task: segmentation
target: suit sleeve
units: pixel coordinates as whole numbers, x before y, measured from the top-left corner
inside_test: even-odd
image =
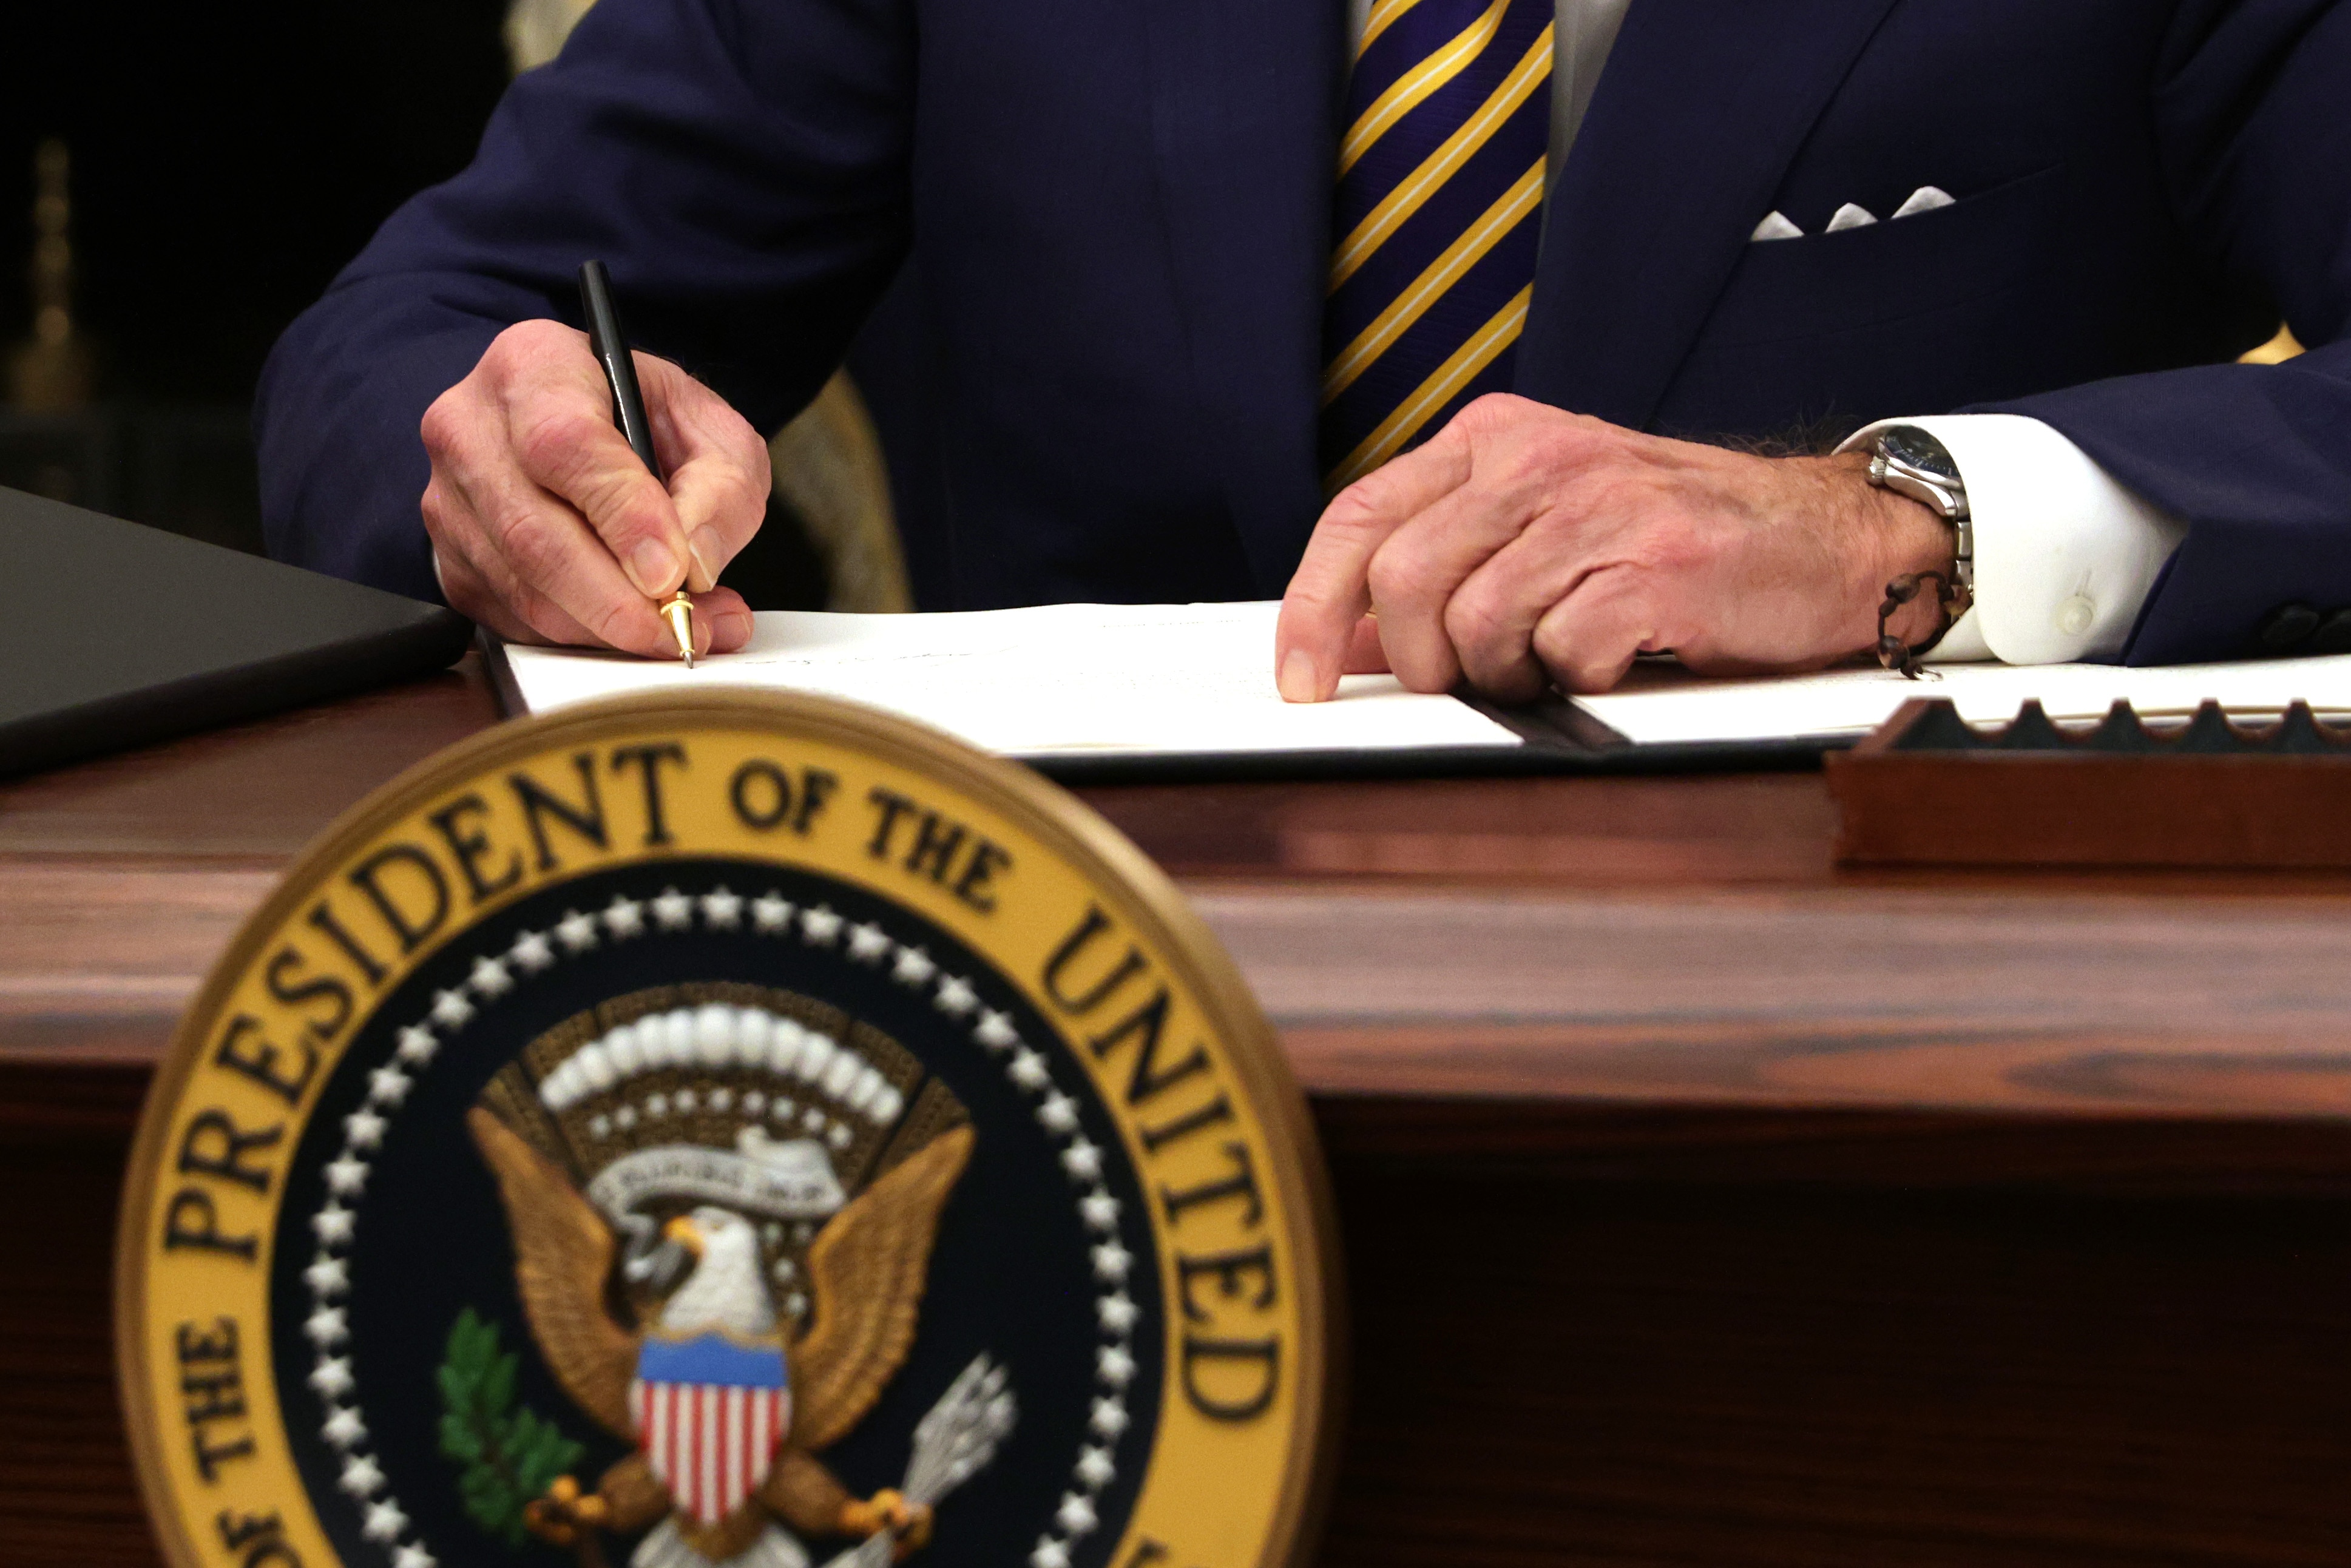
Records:
[[[1840,444],[1838,451],[1864,449],[1888,425],[1916,425],[1936,437],[1952,456],[1970,502],[1975,601],[1932,650],[1934,663],[1993,659],[2011,664],[2114,661],[2184,529],[2121,486],[2050,425],[2012,414],[1979,413],[1915,416],[1874,422]]]
[[[518,320],[553,317],[578,324],[575,268],[591,256],[607,261],[638,347],[677,361],[729,399],[758,429],[774,429],[815,394],[904,255],[908,235],[906,155],[912,127],[913,37],[904,0],[601,0],[552,64],[520,77],[502,100],[468,169],[402,206],[276,347],[262,377],[256,414],[266,538],[273,557],[425,599],[440,598],[418,506],[428,471],[417,428],[426,406],[470,371],[498,331]]]
[[[2152,114],[2176,212],[2218,270],[2261,284],[2309,351],[2279,366],[2214,365],[2116,378],[1994,405],[2046,423],[2147,506],[2185,524],[2187,534],[2156,581],[2121,651],[2124,663],[2150,665],[2293,652],[2262,642],[2262,624],[2281,604],[2304,603],[2323,612],[2351,604],[2351,136],[2343,85],[2351,79],[2351,5],[2326,0],[2196,0],[2181,7],[2151,89]]]

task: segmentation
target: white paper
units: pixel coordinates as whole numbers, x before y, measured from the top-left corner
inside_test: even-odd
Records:
[[[2006,723],[2028,699],[2038,699],[2053,719],[2095,720],[2117,700],[2128,700],[2142,717],[2189,714],[2205,699],[2217,700],[2232,713],[2255,717],[2278,715],[2294,700],[2307,701],[2319,714],[2351,714],[2351,655],[2302,659],[2136,668],[2095,664],[2020,665],[1973,663],[1928,666],[1928,677],[1913,682],[1886,669],[1845,669],[1802,676],[1702,678],[1664,661],[1639,663],[1614,693],[1575,699],[1582,707],[1635,742],[1645,744],[1855,737],[1876,728],[1910,697],[1948,697],[1971,724]]]
[[[527,707],[539,713],[620,693],[737,685],[817,693],[869,704],[931,725],[1003,755],[1031,758],[1094,754],[1268,753],[1458,747],[1517,748],[1520,737],[1450,696],[1409,694],[1390,675],[1346,676],[1336,701],[1319,705],[1284,704],[1273,685],[1272,641],[1277,602],[1176,606],[1070,605],[945,614],[868,615],[795,612],[759,612],[747,650],[702,661],[694,668],[617,654],[509,645],[507,653]],[[2351,715],[2351,655],[2189,666],[1944,664],[1916,683],[1875,667],[1790,677],[1698,678],[1668,661],[1640,661],[1614,693],[1576,698],[1582,707],[1636,744],[1852,738],[1876,728],[1909,697],[1949,696],[1971,723],[2006,723],[2025,700],[2038,698],[2053,719],[2095,720],[2120,698],[2146,716],[2185,715],[2208,697],[2248,716],[2274,715],[2297,699],[2324,714]]]
[[[1449,696],[1409,694],[1390,675],[1345,676],[1335,701],[1316,705],[1285,704],[1273,685],[1275,602],[1179,606],[1063,605],[1005,611],[895,615],[759,612],[746,650],[699,661],[695,668],[622,655],[510,645],[506,652],[526,706],[536,714],[626,692],[702,689],[729,685],[821,694],[864,703],[942,728],[989,751],[1027,758],[1097,754],[1265,753],[1447,747],[1517,748],[1520,737]]]

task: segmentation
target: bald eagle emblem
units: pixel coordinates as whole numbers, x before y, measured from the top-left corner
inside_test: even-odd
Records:
[[[691,1278],[662,1308],[658,1322],[642,1340],[629,1392],[631,1421],[647,1465],[683,1512],[709,1529],[734,1513],[766,1479],[789,1427],[790,1398],[781,1336],[759,1274],[756,1237],[746,1220],[726,1208],[704,1207],[671,1222],[671,1234],[700,1255]]]
[[[502,724],[389,784],[318,840],[240,929],[189,1007],[149,1096],[120,1207],[115,1297],[124,1429],[165,1561],[195,1568],[1280,1568],[1311,1552],[1340,1383],[1327,1200],[1309,1113],[1249,985],[1176,887],[1074,797],[915,723],[816,695],[696,685]]]
[[[929,1259],[942,1210],[972,1155],[974,1131],[938,1083],[910,1099],[921,1069],[883,1037],[836,1017],[837,1034],[809,1027],[775,1003],[663,1007],[658,995],[606,1006],[541,1040],[493,1082],[466,1118],[473,1143],[495,1176],[512,1238],[518,1297],[544,1364],[579,1410],[632,1448],[590,1488],[565,1475],[523,1511],[530,1531],[600,1563],[601,1534],[638,1535],[631,1568],[808,1568],[810,1541],[851,1537],[836,1564],[883,1564],[926,1542],[938,1498],[987,1463],[1013,1424],[1015,1405],[1002,1371],[980,1356],[918,1426],[907,1487],[855,1497],[818,1457],[862,1421],[902,1366],[914,1341]]]

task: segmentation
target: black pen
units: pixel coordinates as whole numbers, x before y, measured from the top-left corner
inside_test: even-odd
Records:
[[[613,421],[647,470],[666,486],[666,476],[657,455],[630,347],[612,298],[608,272],[602,261],[592,258],[580,266],[579,281],[591,350],[602,366],[611,392]],[[683,584],[676,593],[657,607],[672,630],[684,665],[690,670],[694,664],[691,600]]]

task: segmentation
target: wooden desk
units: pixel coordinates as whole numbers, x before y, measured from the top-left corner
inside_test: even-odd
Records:
[[[1314,1101],[1343,1211],[1355,1336],[1353,1416],[1324,1562],[1333,1564],[2342,1564],[2351,1545],[2351,877],[1853,876],[1830,866],[1831,808],[1813,775],[1101,789],[1086,797],[1182,881],[1252,979]],[[0,787],[0,1171],[19,1208],[0,1307],[0,1560],[19,1568],[151,1562],[110,1394],[105,1278],[118,1178],[145,1075],[204,967],[294,851],[367,789],[495,716],[470,669],[382,694]]]

